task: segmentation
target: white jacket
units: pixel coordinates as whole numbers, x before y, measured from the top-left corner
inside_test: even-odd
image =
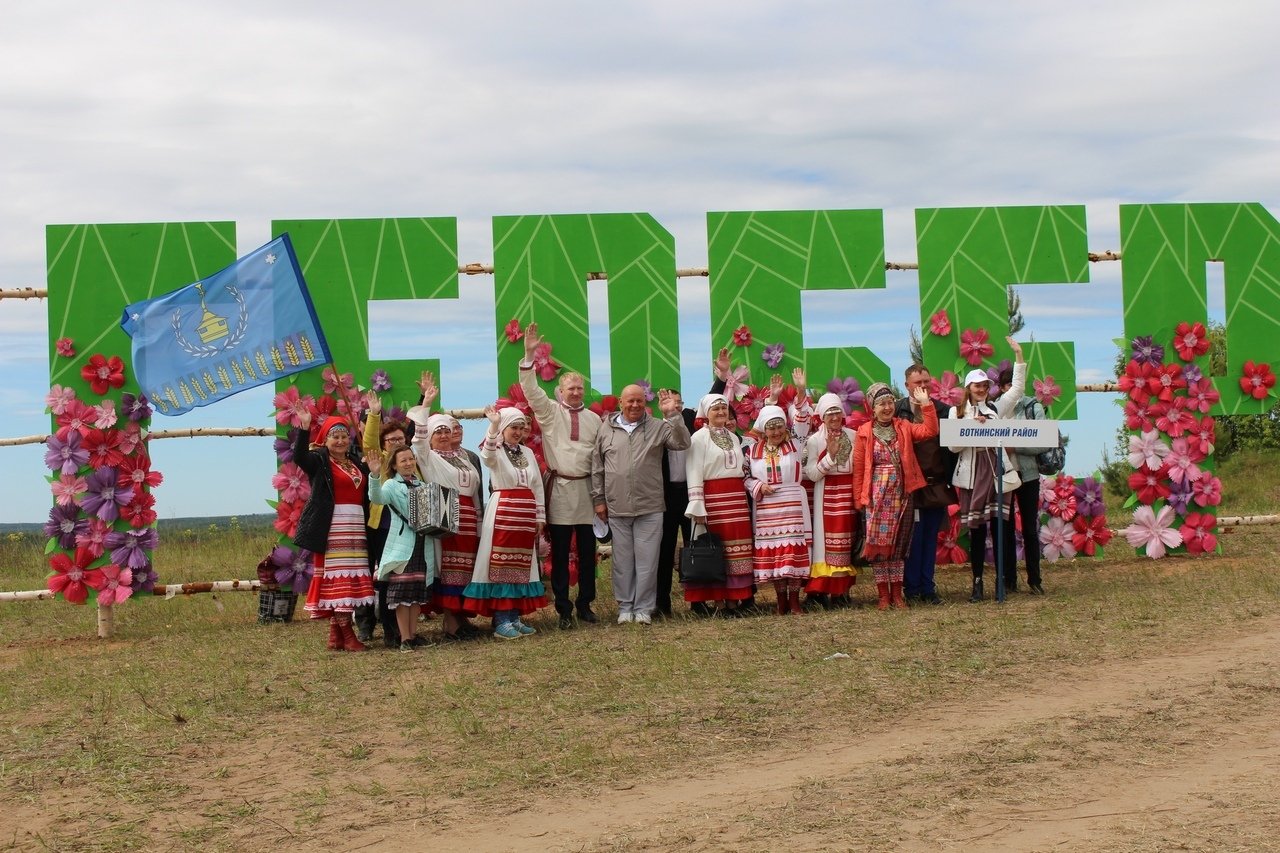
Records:
[[[1010,417],[1024,394],[1026,382],[1027,366],[1024,361],[1014,365],[1011,387],[993,404],[985,402],[977,408],[989,419]],[[974,480],[974,462],[977,448],[952,446],[948,448],[959,455],[952,483],[957,488],[972,489]],[[1007,449],[1002,451],[1004,458],[1004,477],[1002,493],[1007,493],[1016,489],[1020,483],[1017,473],[1017,467]],[[957,407],[952,406],[948,417],[955,420],[958,416]],[[971,409],[965,419],[976,419],[978,412]]]

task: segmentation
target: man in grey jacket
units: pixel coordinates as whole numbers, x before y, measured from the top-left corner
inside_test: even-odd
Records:
[[[682,417],[679,397],[667,389],[660,390],[658,397],[662,420],[652,417],[647,409],[644,389],[637,385],[627,385],[620,396],[620,412],[607,418],[597,434],[591,469],[591,495],[596,515],[609,523],[612,536],[612,586],[619,610],[618,624],[633,622],[648,624],[657,602],[656,574],[665,504],[662,465],[663,450],[684,450],[690,447],[690,435]]]

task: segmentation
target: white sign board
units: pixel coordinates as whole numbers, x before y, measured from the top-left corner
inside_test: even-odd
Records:
[[[1057,420],[992,419],[982,423],[973,419],[944,419],[939,422],[939,437],[941,445],[952,447],[982,447],[989,446],[1050,448],[1058,446],[1059,434]]]

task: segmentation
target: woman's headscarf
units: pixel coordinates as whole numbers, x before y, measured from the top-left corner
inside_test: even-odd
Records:
[[[430,416],[426,422],[426,433],[428,437],[441,429],[452,431],[454,427],[458,422],[453,416],[442,413],[438,413]]]
[[[501,437],[507,428],[511,426],[518,421],[528,422],[528,417],[519,408],[513,407],[504,407],[499,410],[498,434]]]
[[[776,420],[782,420],[785,425],[786,421],[786,415],[783,409],[776,405],[767,405],[762,408],[753,425],[754,429],[762,433],[769,422]]]
[[[696,418],[706,423],[710,408],[719,403],[723,403],[728,405],[728,400],[725,395],[717,393],[710,393],[703,396],[698,405],[696,412]]]
[[[843,417],[845,415],[842,399],[836,394],[828,392],[820,396],[817,403],[816,411],[820,418],[825,418],[826,414],[833,410],[838,410]]]
[[[349,422],[346,418],[335,415],[331,415],[322,423],[316,435],[315,444],[325,444],[330,432],[336,427],[342,427],[347,430],[350,436],[351,431],[351,427]]]
[[[866,393],[866,399],[868,406],[873,409],[879,398],[887,395],[892,399],[896,399],[892,389],[888,384],[881,382],[871,384]]]

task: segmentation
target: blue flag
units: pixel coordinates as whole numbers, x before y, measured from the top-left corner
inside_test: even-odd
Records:
[[[132,361],[140,387],[158,413],[174,416],[215,402],[240,392],[331,361],[330,354],[287,233],[207,278],[164,295],[126,306],[120,325],[132,339]]]

